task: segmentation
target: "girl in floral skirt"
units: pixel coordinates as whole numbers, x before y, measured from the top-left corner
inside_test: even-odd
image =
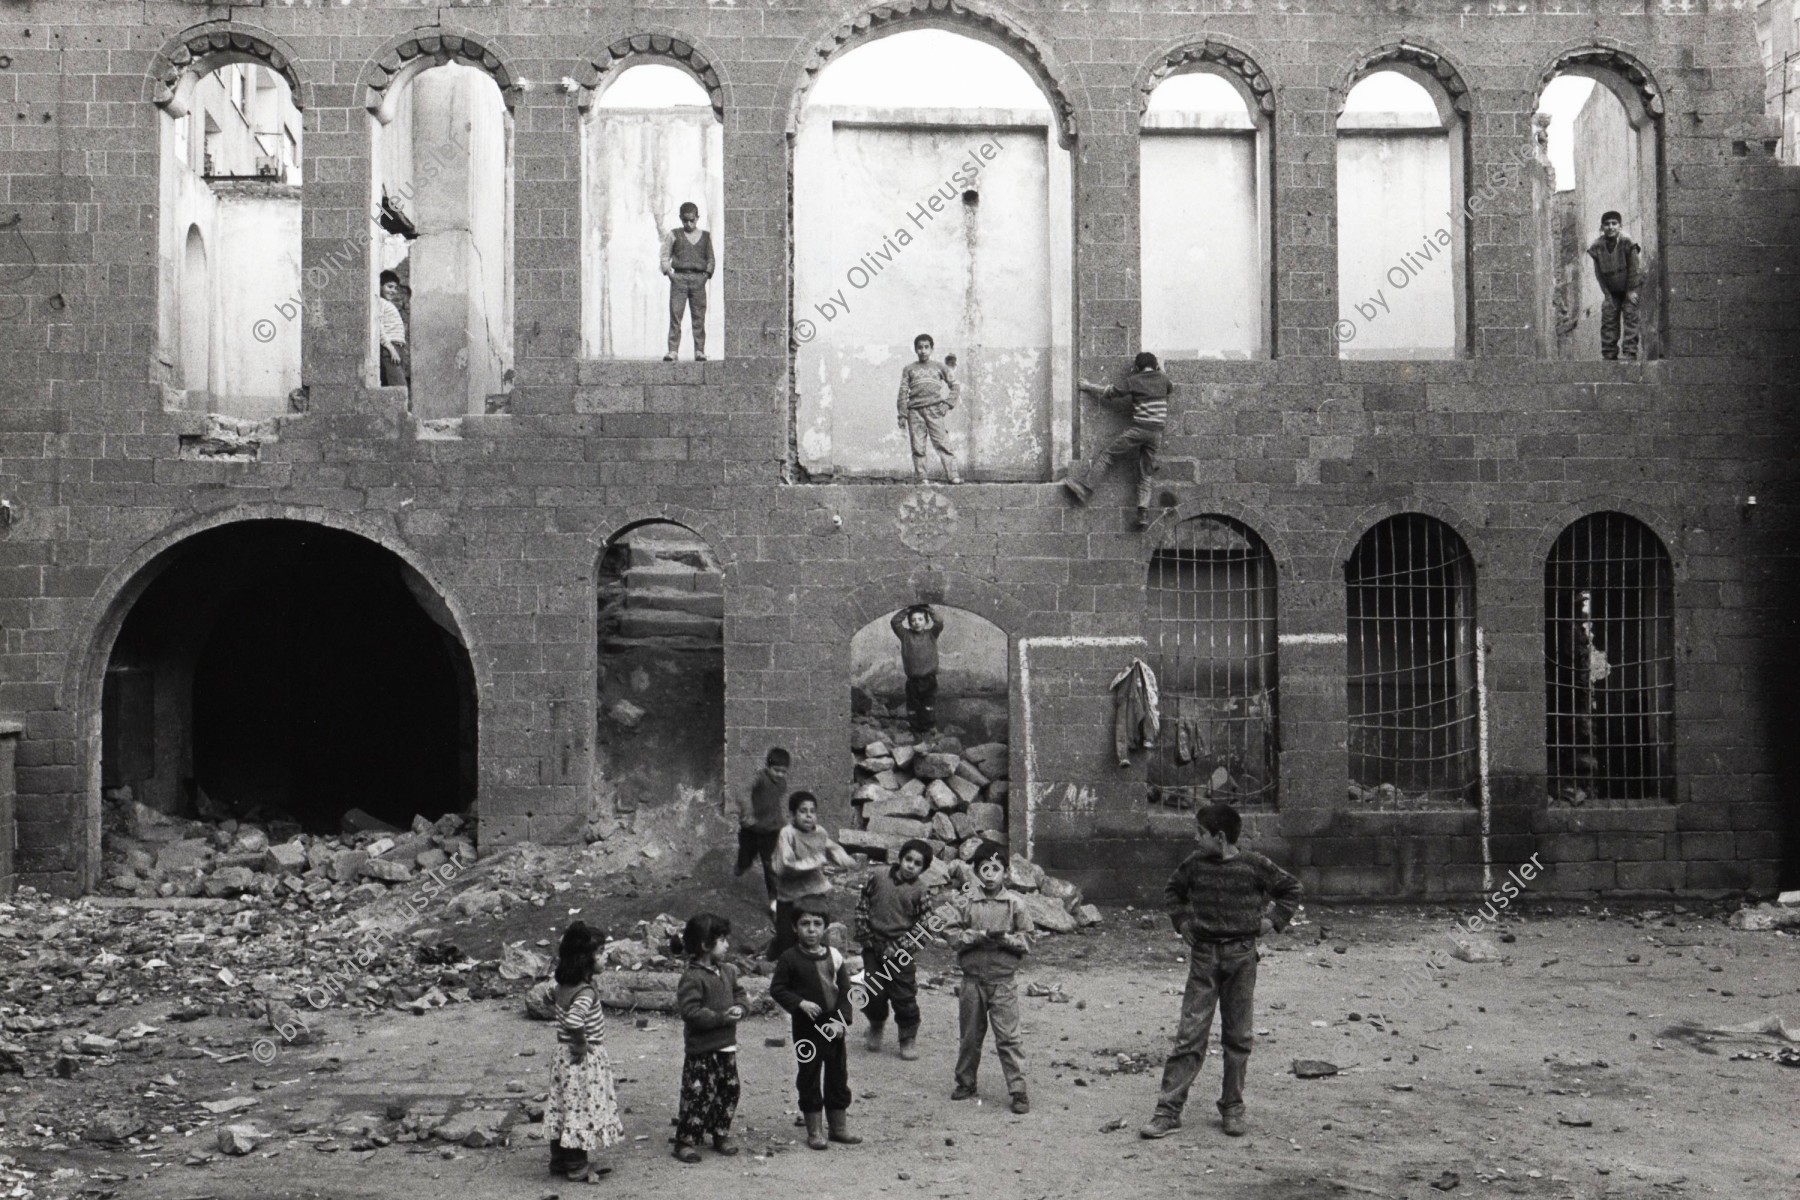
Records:
[[[552,1082],[545,1114],[546,1133],[551,1145],[551,1172],[565,1174],[569,1179],[594,1181],[612,1169],[589,1157],[623,1140],[623,1129],[605,1039],[605,1017],[593,979],[599,969],[606,939],[605,933],[577,920],[567,928],[560,944],[554,998],[559,1043],[552,1066]]]

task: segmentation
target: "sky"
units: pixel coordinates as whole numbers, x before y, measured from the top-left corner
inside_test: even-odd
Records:
[[[887,107],[986,107],[1048,109],[1046,100],[1024,68],[1002,50],[980,41],[937,30],[920,30],[898,34],[867,43],[834,60],[820,74],[808,96],[809,103]],[[602,96],[602,106],[645,107],[709,103],[703,89],[683,72],[669,66],[648,64],[627,70]],[[1546,88],[1538,111],[1551,113],[1550,154],[1560,186],[1572,183],[1572,123],[1595,85],[1591,79],[1564,75]],[[1156,111],[1201,111],[1243,104],[1234,89],[1222,79],[1204,72],[1173,77],[1154,92],[1150,107]],[[1346,110],[1435,112],[1423,86],[1396,72],[1380,72],[1356,85],[1346,102]]]

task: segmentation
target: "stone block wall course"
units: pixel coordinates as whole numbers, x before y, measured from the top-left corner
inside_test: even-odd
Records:
[[[1217,512],[1245,522],[1274,549],[1279,587],[1281,757],[1277,811],[1253,814],[1256,839],[1321,893],[1430,895],[1481,884],[1478,814],[1346,812],[1344,559],[1371,523],[1408,510],[1448,520],[1478,559],[1477,612],[1489,649],[1490,863],[1542,854],[1546,893],[1767,887],[1800,869],[1788,679],[1800,658],[1787,618],[1794,595],[1795,334],[1800,331],[1800,174],[1768,159],[1752,14],[1726,3],[1572,4],[1334,3],[939,4],[876,19],[969,31],[1036,59],[1072,105],[1077,375],[1114,374],[1137,348],[1137,90],[1169,51],[1210,41],[1243,51],[1272,85],[1275,357],[1263,361],[1181,362],[1160,490],[1173,512],[1139,536],[1117,477],[1079,510],[1051,483],[934,488],[789,482],[787,134],[807,66],[864,12],[815,0],[746,7],[677,0],[631,9],[576,0],[468,6],[41,2],[0,16],[0,227],[0,325],[0,494],[14,509],[0,536],[0,710],[19,715],[16,871],[65,892],[92,885],[98,865],[98,685],[107,641],[141,568],[196,527],[280,515],[338,525],[405,552],[456,612],[480,682],[479,813],[484,841],[576,838],[591,796],[594,577],[607,538],[644,518],[676,519],[705,537],[725,566],[727,778],[747,779],[772,743],[797,752],[796,781],[825,798],[827,823],[847,819],[849,639],[862,622],[916,597],[967,607],[1000,625],[1013,644],[1013,840],[1101,897],[1151,896],[1185,851],[1185,824],[1145,810],[1142,764],[1122,772],[1111,759],[1109,679],[1143,648],[1144,580],[1152,546],[1179,518]],[[1486,180],[1527,140],[1538,78],[1568,49],[1622,47],[1651,70],[1661,96],[1665,359],[1639,365],[1536,361],[1530,187],[1501,185],[1470,227],[1470,358],[1448,362],[1338,361],[1334,112],[1360,63],[1402,39],[1441,55],[1468,85],[1469,179]],[[293,60],[305,109],[303,360],[311,411],[284,419],[252,463],[181,458],[203,415],[165,412],[157,368],[158,57],[215,29],[251,35]],[[386,57],[436,20],[490,44],[520,90],[513,113],[516,385],[507,414],[466,419],[460,440],[420,440],[402,391],[366,387],[365,212],[371,157],[365,89]],[[609,44],[636,34],[680,37],[716,70],[725,112],[726,212],[713,217],[731,322],[727,360],[669,365],[579,358],[579,107],[557,80],[595,81]],[[1662,807],[1551,809],[1544,797],[1543,555],[1569,520],[1609,508],[1641,518],[1666,542],[1677,571],[1677,795]],[[1116,427],[1086,407],[1078,451]]]

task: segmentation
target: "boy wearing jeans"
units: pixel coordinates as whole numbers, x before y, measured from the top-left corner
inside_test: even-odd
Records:
[[[1287,929],[1299,906],[1301,884],[1264,856],[1236,847],[1242,820],[1236,809],[1213,803],[1196,812],[1198,849],[1178,867],[1165,888],[1165,903],[1176,930],[1191,947],[1190,970],[1173,1051],[1167,1058],[1154,1118],[1139,1133],[1145,1139],[1164,1138],[1180,1127],[1183,1107],[1202,1062],[1216,1006],[1222,1022],[1223,1079],[1219,1106],[1223,1130],[1230,1137],[1245,1133],[1242,1091],[1253,1040],[1253,1008],[1258,934]]]

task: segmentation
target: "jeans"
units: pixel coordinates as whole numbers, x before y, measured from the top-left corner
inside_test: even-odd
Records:
[[[1085,473],[1085,479],[1089,487],[1118,458],[1132,455],[1136,456],[1136,474],[1135,495],[1137,507],[1146,508],[1150,505],[1152,486],[1159,469],[1158,457],[1161,429],[1130,425],[1113,440],[1094,454]]]
[[[870,997],[864,1011],[865,1019],[872,1025],[886,1022],[891,1007],[900,1037],[908,1040],[915,1035],[922,1020],[917,998],[917,965],[909,950],[895,942],[872,938],[863,945],[865,964],[865,987]],[[897,960],[897,956],[905,952],[909,959],[903,967]]]
[[[1625,359],[1636,360],[1639,355],[1639,303],[1627,300],[1624,293],[1617,294],[1603,290],[1601,344],[1603,359],[1614,360],[1621,357],[1621,349]],[[1621,322],[1623,326],[1623,336],[1621,340]]]
[[[960,985],[960,1041],[954,1079],[959,1087],[975,1089],[982,1050],[988,1028],[992,1026],[995,1047],[1009,1095],[1026,1095],[1027,1087],[1023,1069],[1024,1058],[1018,1032],[1019,1012],[1016,985],[1012,979],[992,982],[965,977]]]
[[[684,308],[690,313],[695,354],[704,353],[708,276],[701,272],[677,271],[670,275],[668,350],[672,355],[679,349]]]
[[[1242,1091],[1253,1040],[1253,998],[1257,967],[1257,943],[1254,936],[1221,943],[1200,942],[1192,948],[1189,974],[1173,1050],[1166,1062],[1155,1113],[1178,1121],[1205,1054],[1216,1005],[1220,1014],[1223,1057],[1223,1079],[1218,1107],[1222,1111],[1243,1105]]]

